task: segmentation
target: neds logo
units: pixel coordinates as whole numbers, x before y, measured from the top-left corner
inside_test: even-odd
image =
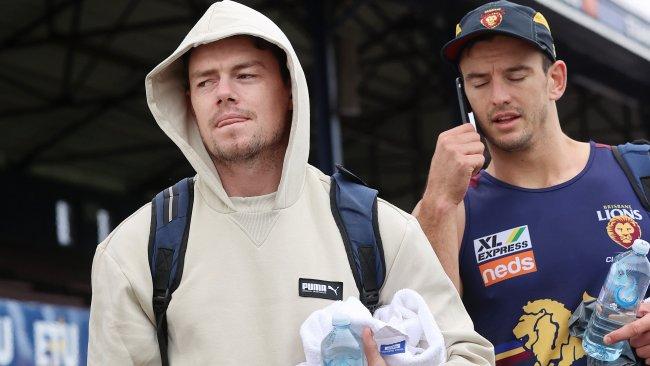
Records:
[[[532,249],[521,253],[517,253],[509,256],[492,261],[479,266],[479,270],[485,285],[487,287],[505,280],[537,271],[534,255]]]

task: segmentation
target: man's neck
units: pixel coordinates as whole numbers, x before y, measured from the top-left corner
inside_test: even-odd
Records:
[[[551,130],[533,142],[530,147],[522,151],[507,152],[493,146],[489,147],[492,159],[487,169],[488,173],[500,180],[518,187],[534,189],[546,188],[566,182],[580,173],[588,162],[590,151],[589,144],[576,141],[565,135],[557,124],[557,130]]]
[[[243,162],[227,163],[216,161],[214,163],[220,178],[223,187],[229,197],[248,197],[259,196],[277,192],[282,173],[284,151]]]

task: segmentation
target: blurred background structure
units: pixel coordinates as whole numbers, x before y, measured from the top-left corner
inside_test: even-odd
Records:
[[[194,0],[26,0],[2,3],[5,16],[0,19],[0,181],[5,196],[0,231],[0,297],[57,304],[88,306],[90,299],[90,266],[95,246],[133,211],[150,200],[155,193],[194,172],[175,145],[159,130],[146,105],[143,80],[147,72],[171,53],[212,1]],[[439,58],[440,47],[453,36],[455,25],[464,13],[485,1],[347,0],[243,0],[247,4],[275,20],[292,41],[308,77],[312,108],[311,163],[330,173],[335,163],[342,163],[380,191],[380,196],[410,212],[421,195],[437,135],[459,120],[453,80],[456,72]],[[650,136],[650,13],[647,0],[521,0],[545,14],[554,35],[558,57],[568,63],[570,86],[558,106],[564,130],[574,138],[613,144]]]

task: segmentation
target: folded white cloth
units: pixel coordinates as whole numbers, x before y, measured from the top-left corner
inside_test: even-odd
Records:
[[[393,297],[391,303],[376,310],[374,314],[375,318],[405,333],[407,337],[406,352],[383,357],[390,366],[410,365],[440,365],[446,363],[446,349],[443,336],[429,308],[423,298],[415,291],[408,289],[404,289],[397,292]]]
[[[370,327],[377,342],[383,357],[389,366],[423,366],[442,365],[446,359],[446,349],[442,335],[427,305],[418,293],[409,289],[404,289],[397,292],[390,303],[376,310],[373,318],[370,313],[357,298],[350,297],[345,301],[338,301],[326,307],[311,314],[303,323],[300,329],[300,333],[306,358],[306,362],[300,365],[309,366],[318,366],[322,365],[320,346],[323,339],[332,329],[332,315],[336,313],[343,313],[350,317],[352,330],[360,334],[363,327]]]
[[[333,328],[332,323],[332,316],[337,313],[342,313],[349,316],[352,330],[358,334],[363,327],[369,327],[374,331],[379,329],[385,325],[379,321],[373,318],[370,313],[358,299],[350,296],[346,301],[337,301],[328,306],[323,309],[313,312],[303,323],[300,329],[300,333],[306,358],[306,363],[301,365],[314,366],[322,366],[321,351],[321,342]]]

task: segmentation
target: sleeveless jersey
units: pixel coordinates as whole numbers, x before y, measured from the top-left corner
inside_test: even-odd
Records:
[[[465,198],[466,224],[460,255],[460,273],[463,286],[463,300],[478,332],[494,344],[498,366],[509,365],[587,365],[580,339],[569,335],[568,322],[570,315],[584,299],[597,297],[615,255],[630,248],[635,239],[641,237],[648,241],[650,230],[650,216],[641,205],[624,173],[614,158],[610,146],[591,143],[589,160],[584,169],[572,179],[564,183],[544,189],[527,189],[510,185],[491,176],[485,170],[473,178]]]

